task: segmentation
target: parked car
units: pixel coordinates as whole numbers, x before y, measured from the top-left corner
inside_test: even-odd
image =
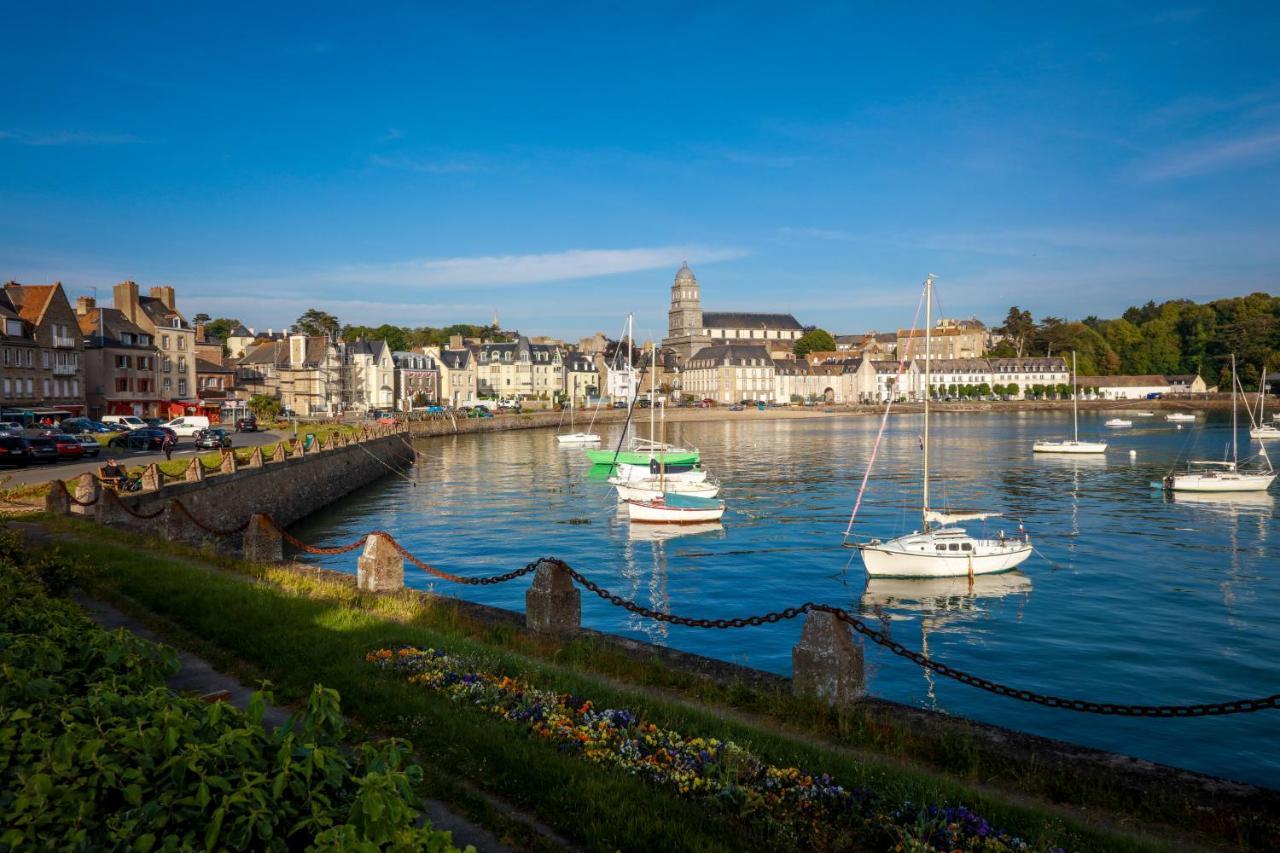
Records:
[[[85,452],[76,436],[62,432],[55,432],[51,431],[45,435],[53,440],[59,460],[73,461],[83,458]]]
[[[7,421],[2,421],[0,424],[0,434],[6,434],[22,435],[24,431],[23,425],[19,422]]]
[[[197,432],[210,428],[210,422],[208,416],[196,416],[188,415],[173,419],[163,424],[157,425],[163,428],[167,428],[180,437],[194,436]]]
[[[114,428],[88,418],[70,418],[63,421],[60,427],[62,432],[75,435],[84,434],[105,434],[121,430],[118,426]]]
[[[494,415],[489,409],[482,405],[479,405],[472,408],[468,413],[467,417],[472,418],[492,418]]]
[[[729,411],[735,412],[739,412],[744,410],[743,406],[739,404],[734,404],[729,407]]]
[[[75,436],[77,441],[81,445],[84,457],[96,457],[100,455],[101,446],[97,439],[91,434],[87,433],[81,433]]]
[[[23,437],[6,432],[0,432],[0,465],[15,467],[25,467],[30,463],[31,459],[27,440]]]
[[[100,420],[107,426],[117,427],[128,430],[135,430],[149,426],[142,418],[134,416],[120,415],[107,415]]]
[[[258,424],[255,416],[250,415],[237,420],[235,426],[237,432],[258,432]]]
[[[53,438],[48,436],[36,436],[26,440],[28,447],[29,459],[33,462],[55,463],[60,460],[57,446]]]
[[[135,450],[149,450],[161,448],[167,433],[163,428],[153,427],[143,427],[113,437],[108,443],[108,447]]]
[[[626,401],[620,400],[613,402],[612,407],[615,409],[627,409],[628,405]]]
[[[195,434],[194,439],[195,447],[199,449],[208,449],[231,448],[232,444],[231,434],[226,429],[219,427],[209,427]]]

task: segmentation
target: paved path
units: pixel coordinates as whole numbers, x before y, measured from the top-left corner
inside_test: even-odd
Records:
[[[11,486],[46,482],[56,479],[66,480],[85,472],[95,472],[112,457],[127,465],[145,465],[155,461],[164,461],[164,454],[160,451],[128,451],[103,447],[98,457],[72,463],[36,464],[23,468],[0,468],[0,478],[9,477],[6,485]],[[292,433],[280,432],[233,433],[233,443],[236,448],[249,448],[277,443],[282,437],[292,438]],[[189,458],[198,453],[212,452],[208,450],[196,451],[192,438],[180,438],[173,452],[173,459]]]

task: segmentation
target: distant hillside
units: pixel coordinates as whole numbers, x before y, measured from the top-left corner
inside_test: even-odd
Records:
[[[1030,313],[1013,306],[998,331],[1006,337],[990,354],[999,356],[1033,355],[1078,353],[1079,371],[1082,375],[1134,374],[1200,374],[1208,383],[1228,387],[1230,353],[1237,354],[1240,377],[1246,388],[1256,388],[1264,363],[1269,372],[1280,372],[1280,298],[1262,292],[1200,304],[1185,299],[1128,308],[1119,319],[1102,319],[1092,316],[1076,322],[1048,316],[1035,323]]]

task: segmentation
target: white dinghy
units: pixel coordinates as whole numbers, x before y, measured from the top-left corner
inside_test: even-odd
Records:
[[[1133,426],[1133,421],[1128,419],[1118,418],[1114,418],[1106,421],[1104,426],[1111,428],[1124,428]]]
[[[1196,421],[1196,415],[1188,413],[1174,412],[1165,416],[1164,420],[1168,422],[1175,422],[1179,423],[1192,422]]]

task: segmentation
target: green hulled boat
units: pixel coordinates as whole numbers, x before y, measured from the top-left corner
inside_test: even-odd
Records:
[[[600,449],[590,449],[585,452],[587,457],[593,464],[600,465],[628,464],[637,465],[648,465],[652,458],[665,465],[690,465],[700,461],[699,451],[681,449],[658,451],[619,451]]]

